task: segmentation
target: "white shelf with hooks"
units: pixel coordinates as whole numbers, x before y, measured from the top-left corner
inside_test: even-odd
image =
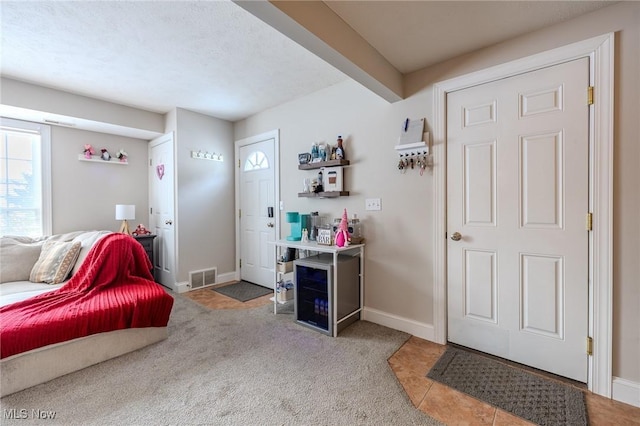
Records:
[[[425,155],[429,155],[429,147],[425,141],[407,144],[396,145],[395,148],[398,153],[401,157],[414,156]]]

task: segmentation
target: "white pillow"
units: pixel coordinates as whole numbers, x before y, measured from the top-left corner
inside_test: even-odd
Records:
[[[0,283],[19,281],[28,281],[32,270],[40,255],[43,241],[27,237],[15,236],[5,236],[0,239]]]

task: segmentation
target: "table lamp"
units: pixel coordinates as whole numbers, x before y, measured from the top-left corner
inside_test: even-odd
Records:
[[[126,234],[131,236],[131,234],[127,220],[135,220],[135,205],[125,205],[117,204],[115,210],[115,216],[116,220],[122,220],[122,223],[118,232]]]

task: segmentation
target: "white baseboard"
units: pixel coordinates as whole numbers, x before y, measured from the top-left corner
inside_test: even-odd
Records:
[[[236,275],[237,275],[235,271],[231,272],[217,275],[216,280],[216,284],[224,283],[226,282],[237,281]]]
[[[364,307],[363,319],[384,326],[397,330],[402,331],[423,339],[431,341],[434,341],[435,334],[433,325],[419,322],[409,319],[401,317],[371,308]]]
[[[217,275],[215,284],[219,284],[227,282],[236,281],[237,271]],[[183,281],[185,282],[180,282],[176,284],[176,289],[174,290],[178,293],[184,293],[192,290],[190,286],[188,281]]]
[[[614,376],[612,384],[612,399],[621,402],[635,406],[640,408],[640,383],[633,382],[625,379],[619,378]]]
[[[191,289],[188,281],[183,281],[185,282],[178,282],[173,290],[174,290],[178,293],[184,293],[190,291]]]

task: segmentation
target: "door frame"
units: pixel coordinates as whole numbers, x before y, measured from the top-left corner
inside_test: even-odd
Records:
[[[274,139],[274,205],[275,235],[276,242],[279,238],[280,234],[280,155],[279,129],[276,129],[235,141],[235,147],[234,160],[237,165],[235,168],[235,231],[235,263],[236,267],[235,272],[235,280],[240,280],[240,269],[239,260],[241,255],[240,250],[240,226],[239,222],[240,196],[240,171],[241,166],[240,161],[240,147],[270,139]]]
[[[589,235],[589,333],[593,340],[593,355],[588,358],[587,388],[594,393],[610,398],[612,390],[612,292],[613,182],[614,32],[602,35],[475,72],[436,83],[433,89],[433,117],[434,193],[435,218],[434,225],[434,294],[433,298],[434,326],[434,341],[445,345],[447,338],[447,248],[446,232],[447,228],[446,135],[446,101],[447,93],[584,57],[590,57],[590,85],[594,86],[594,103],[589,112],[590,117],[589,202],[595,225]],[[588,95],[585,87],[585,102]]]

